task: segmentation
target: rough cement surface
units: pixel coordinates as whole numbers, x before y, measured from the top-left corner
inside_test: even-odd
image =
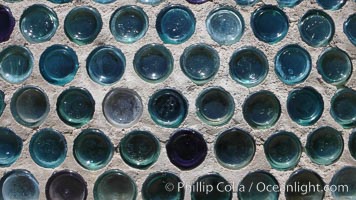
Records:
[[[311,48],[300,39],[297,22],[307,10],[314,8],[320,9],[315,0],[305,0],[293,9],[284,9],[290,20],[290,27],[287,37],[275,45],[269,45],[258,40],[254,36],[250,26],[250,17],[252,12],[263,4],[276,4],[276,0],[265,0],[252,7],[241,8],[232,0],[214,0],[201,5],[191,5],[184,0],[166,1],[154,7],[148,5],[138,4],[133,0],[117,1],[107,5],[97,4],[90,0],[75,0],[71,3],[56,5],[44,0],[26,0],[16,3],[8,3],[1,0],[0,3],[10,7],[16,19],[15,29],[9,41],[0,44],[0,50],[11,44],[26,45],[34,55],[35,61],[32,75],[22,84],[12,85],[0,79],[0,87],[5,93],[6,108],[0,119],[0,126],[8,127],[15,131],[24,141],[23,151],[18,161],[10,167],[0,169],[0,174],[13,169],[21,168],[30,170],[40,183],[41,199],[45,199],[44,191],[47,180],[54,171],[64,169],[71,169],[77,171],[84,177],[88,184],[89,199],[93,199],[92,191],[95,179],[107,169],[120,169],[130,175],[136,182],[139,192],[144,181],[149,174],[156,171],[167,170],[178,174],[185,183],[192,184],[199,176],[212,172],[218,172],[236,187],[247,173],[258,169],[267,171],[274,175],[282,188],[292,172],[300,168],[306,168],[316,171],[328,184],[334,173],[345,165],[356,165],[356,161],[351,157],[347,145],[349,135],[352,130],[344,129],[333,120],[329,112],[330,100],[337,88],[324,82],[316,69],[316,62],[319,55],[326,48]],[[159,159],[153,166],[146,170],[140,170],[132,168],[125,164],[121,158],[119,153],[115,153],[109,165],[99,171],[88,171],[81,167],[74,159],[72,149],[74,138],[85,128],[98,128],[105,132],[110,138],[116,147],[119,143],[120,139],[131,130],[138,129],[149,130],[159,138],[162,147]],[[172,87],[178,89],[189,100],[189,113],[186,119],[180,127],[187,127],[195,129],[202,133],[208,144],[208,154],[205,161],[197,168],[187,171],[181,171],[170,163],[166,154],[165,145],[171,134],[175,129],[163,128],[155,124],[150,118],[147,108],[148,99],[155,91],[166,87]],[[55,169],[45,169],[38,166],[31,159],[28,148],[30,139],[37,129],[26,128],[18,124],[12,117],[10,111],[10,100],[14,92],[23,85],[35,85],[41,87],[47,93],[51,105],[51,109],[47,119],[39,128],[51,127],[64,133],[68,144],[68,151],[66,160],[61,166]],[[178,45],[166,45],[172,52],[174,59],[174,68],[173,72],[166,81],[156,84],[147,83],[139,78],[135,72],[132,63],[135,52],[144,45],[150,43],[162,43],[159,38],[155,29],[156,16],[162,8],[173,3],[188,6],[193,12],[197,20],[196,33],[185,43]],[[329,166],[320,166],[313,164],[304,152],[298,166],[294,170],[280,171],[271,169],[264,155],[263,146],[264,141],[273,133],[279,130],[293,131],[305,146],[307,135],[316,128],[325,125],[332,126],[343,133],[345,144],[344,153],[338,162]],[[256,153],[252,162],[241,170],[229,170],[218,164],[213,151],[213,145],[217,135],[230,127],[237,127],[250,131],[256,141]],[[142,97],[144,108],[143,115],[138,124],[126,129],[115,128],[106,121],[102,112],[102,102],[105,94],[114,87],[124,87],[136,90]],[[51,85],[44,80],[39,72],[38,63],[41,53],[49,46],[55,44],[67,44],[75,50],[79,58],[80,66],[77,74],[72,82],[63,87]],[[229,75],[228,68],[228,62],[234,50],[247,45],[252,45],[262,50],[268,58],[269,64],[269,74],[263,83],[255,87],[249,89],[236,83]],[[188,79],[180,69],[179,58],[185,47],[199,42],[210,44],[219,52],[221,63],[219,71],[213,80],[202,86],[197,86]],[[91,50],[100,45],[109,44],[118,47],[125,54],[127,63],[126,70],[121,80],[112,86],[101,86],[91,81],[86,71],[86,59]],[[66,125],[57,117],[55,104],[58,95],[69,86],[77,86],[87,88],[93,96],[96,102],[94,118],[86,125],[79,130]],[[231,93],[235,100],[236,107],[233,119],[226,125],[219,127],[212,127],[200,122],[195,113],[195,100],[200,92],[208,86],[221,86]],[[307,49],[311,55],[313,64],[311,73],[306,81],[296,86],[287,86],[278,79],[274,72],[274,57],[280,48],[290,43],[297,43]],[[29,44],[22,36],[19,29],[19,19],[24,9],[35,3],[45,4],[54,9],[58,16],[60,24],[55,36],[48,42],[37,44]],[[206,31],[205,20],[209,12],[220,5],[229,5],[234,7],[243,15],[246,25],[245,32],[240,42],[230,46],[220,46],[211,39]],[[281,117],[274,127],[266,130],[254,130],[244,121],[242,113],[242,105],[246,97],[251,93],[263,89],[272,91],[279,98],[282,108]],[[112,14],[118,7],[130,4],[136,4],[142,7],[149,17],[149,29],[144,38],[133,44],[125,44],[115,41],[109,30],[109,21]],[[102,16],[103,28],[96,40],[91,45],[79,46],[73,43],[65,36],[63,26],[66,14],[73,8],[80,5],[90,5],[97,8]],[[321,118],[316,124],[306,127],[299,126],[290,119],[286,110],[286,99],[289,91],[296,87],[312,86],[322,94],[325,105],[324,113]],[[348,52],[352,60],[353,66],[353,74],[346,86],[356,89],[356,47],[352,45],[343,32],[343,23],[347,17],[356,11],[356,5],[354,1],[348,0],[346,4],[340,11],[325,11],[335,20],[336,32],[330,46],[336,46]],[[186,199],[190,199],[190,192],[186,191],[185,195]],[[326,193],[326,199],[331,199],[331,193]],[[238,198],[235,191],[232,198]],[[279,199],[285,199],[283,192]],[[142,199],[140,191],[137,199]]]

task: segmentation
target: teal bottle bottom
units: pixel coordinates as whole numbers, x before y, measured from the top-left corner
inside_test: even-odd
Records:
[[[348,54],[344,51],[340,49],[335,47],[331,47],[331,48],[326,49],[320,56],[317,62],[317,68],[319,73],[325,82],[334,85],[338,86],[344,84],[350,77],[352,73],[352,63],[350,58]]]
[[[345,128],[352,128],[356,127],[356,91],[350,88],[345,88],[338,90],[334,95],[331,100],[331,104],[330,113],[334,120]]]
[[[132,167],[138,168],[140,169],[144,169],[150,166],[157,161],[160,153],[160,146],[159,142],[154,135],[149,132],[145,131],[132,131],[125,136],[120,142],[120,152],[121,156],[126,163]]]
[[[33,200],[37,200],[39,199],[40,191],[39,184],[37,180],[35,178],[29,171],[22,169],[17,169],[9,172],[4,175],[0,182],[1,190],[1,195],[2,199],[7,200],[15,200],[20,199]]]
[[[83,88],[75,87],[71,87],[65,90],[58,96],[56,106],[57,113],[60,119],[66,124],[75,127],[80,127],[89,122],[92,118],[94,114],[95,108],[95,102],[92,96],[89,91]]]
[[[234,100],[230,93],[224,89],[220,87],[210,87],[205,89],[201,92],[196,100],[197,116],[204,122],[210,125],[215,126],[219,126],[227,123],[232,117],[235,111],[235,105]]]
[[[282,131],[270,136],[264,144],[264,149],[266,157],[268,161],[272,167],[278,170],[287,170],[292,168],[296,166],[300,159],[302,152],[302,145],[297,136],[290,132]]]
[[[220,59],[217,51],[213,48],[208,45],[204,44],[196,44],[190,46],[186,48],[180,58],[180,62],[181,68],[184,74],[194,82],[197,84],[202,84],[207,82],[215,76],[218,71],[220,64]]]
[[[207,199],[222,200],[231,200],[232,198],[232,190],[225,190],[225,188],[227,188],[231,186],[229,182],[224,179],[223,177],[218,174],[209,174],[198,178],[198,180],[193,185],[197,188],[202,187],[202,185],[208,185],[212,188],[210,192],[206,192],[205,190],[198,189],[194,191],[193,189],[191,192],[191,199],[194,200],[203,200]]]
[[[329,165],[337,161],[341,155],[343,151],[344,144],[342,136],[340,132],[333,128],[327,126],[325,127],[321,127],[317,129],[308,135],[306,146],[306,151],[311,160],[316,163],[320,165]]]
[[[229,7],[219,7],[210,12],[206,20],[206,27],[209,34],[212,39],[219,44],[224,45],[231,45],[239,41],[243,34],[245,26],[244,20],[240,13],[236,10]]]
[[[330,185],[334,185],[338,188],[343,188],[345,189],[336,190],[331,192],[334,199],[337,200],[344,200],[348,199],[352,200],[355,198],[356,194],[356,190],[354,186],[356,183],[356,168],[353,166],[346,166],[340,170],[335,173],[330,183]]]
[[[33,43],[38,43],[48,41],[53,37],[56,32],[57,28],[59,24],[57,15],[52,9],[42,4],[34,4],[26,9],[22,15],[20,21],[20,28],[21,32],[25,39]]]
[[[0,118],[1,116],[2,115],[4,110],[6,106],[5,100],[5,96],[4,92],[0,90]]]
[[[291,119],[300,125],[304,126],[308,126],[313,124],[317,122],[320,118],[324,110],[324,103],[322,97],[318,91],[311,87],[307,86],[302,88],[297,88],[291,91],[288,96],[287,101],[287,111]]]
[[[135,200],[137,195],[137,188],[134,182],[129,176],[122,172],[118,170],[110,170],[105,172],[101,175],[99,177],[96,181],[94,187],[94,192],[93,190],[95,200],[106,200],[110,199],[123,200]]]
[[[235,128],[227,130],[220,134],[216,140],[214,147],[215,154],[217,159],[219,163],[225,167],[232,169],[239,169],[244,167],[250,163],[254,156],[256,150],[255,147],[255,143],[253,137],[248,133],[242,130]]]
[[[188,103],[186,99],[179,91],[172,89],[161,89],[153,94],[150,98],[148,105],[148,110],[153,121],[160,125],[164,127],[168,127],[172,128],[177,127],[184,121],[187,115],[188,111]]]
[[[97,129],[86,129],[78,135],[74,141],[73,152],[75,158],[80,165],[85,168],[91,170],[97,170],[102,168],[110,162],[113,155],[113,146],[110,140],[104,133]]]
[[[238,187],[241,188],[245,188],[245,191],[241,189],[238,192],[238,194],[239,200],[255,200],[257,199],[278,200],[279,194],[278,190],[279,186],[278,182],[277,181],[270,173],[262,171],[258,171],[247,174],[240,183]],[[266,190],[262,191],[260,187],[263,185],[267,186],[271,188],[275,188],[275,190],[268,191]]]
[[[180,44],[186,41],[194,34],[195,30],[196,20],[192,11],[188,8],[184,6],[180,5],[170,5],[165,8],[157,15],[156,24],[156,29],[160,38],[164,43],[173,44]]]
[[[248,46],[250,47],[243,47],[235,51],[231,57],[229,64],[229,71],[231,78],[240,84],[246,87],[253,87],[261,83],[266,77],[268,73],[268,62],[267,58],[264,53],[260,50],[254,47]]]
[[[270,91],[263,90],[254,93],[247,97],[242,107],[243,116],[247,123],[252,127],[258,129],[265,129],[273,126],[279,120],[281,112],[281,108],[280,103],[277,97]]]
[[[156,83],[164,81],[173,71],[173,58],[171,53],[169,49],[162,45],[153,43],[154,44],[148,44],[142,47],[136,52],[133,63],[136,73],[144,80],[151,83]]]
[[[110,28],[111,32],[117,41],[125,43],[133,43],[142,38],[146,33],[148,29],[148,17],[141,7],[129,5],[130,6],[123,6],[117,9],[110,19]]]
[[[355,159],[356,161],[356,131],[353,131],[350,135],[349,139],[348,146],[350,153],[354,160]]]
[[[179,177],[172,173],[168,172],[156,172],[154,173],[149,175],[143,184],[142,189],[142,195],[143,199],[147,200],[154,199],[160,199],[179,200],[183,200],[184,198],[185,190],[183,186],[182,188],[182,183],[183,183]],[[169,183],[169,184],[167,188],[167,183]]]
[[[28,127],[34,127],[38,126],[47,118],[50,108],[49,100],[45,92],[41,89],[35,86],[26,85],[15,92],[11,99],[10,108],[12,115],[17,122],[22,125]]]
[[[49,168],[54,168],[58,166],[65,160],[67,151],[67,147],[65,138],[62,134],[52,129],[42,129],[37,132],[33,135],[31,139],[29,148],[31,156],[35,163],[36,163],[42,167]]]
[[[30,77],[31,74],[33,70],[33,56],[31,52],[28,48],[22,46],[12,45],[7,47],[0,52],[0,77],[4,79],[6,81],[13,84],[17,84],[21,83]]]
[[[320,47],[328,45],[329,43],[332,39],[334,35],[335,31],[335,27],[334,23],[332,19],[328,14],[323,11],[315,9],[314,9],[307,11],[305,15],[300,19],[298,26],[301,38],[306,43],[310,46],[315,47]]]
[[[9,129],[4,127],[0,127],[0,167],[6,167],[12,165],[19,157],[21,153],[23,147],[23,143],[21,138],[15,134],[12,130]]]
[[[314,188],[322,188],[326,185],[325,184],[320,176],[316,173],[315,172],[308,169],[300,169],[296,171],[292,173],[292,174],[288,179],[285,186],[285,196],[286,200],[297,200],[295,199],[301,200],[306,198],[304,197],[308,197],[308,199],[315,200],[321,200],[324,198],[325,192],[324,190],[312,190],[314,189],[299,190],[293,189],[297,185],[301,186],[302,185],[307,185]]]

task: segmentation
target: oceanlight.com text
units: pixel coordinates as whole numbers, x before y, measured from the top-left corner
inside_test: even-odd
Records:
[[[182,182],[177,183],[179,184],[166,183],[165,188],[168,192],[175,190],[182,191],[184,190],[188,192],[195,192],[204,193],[208,194],[212,192],[262,192],[288,192],[299,193],[303,195],[310,193],[319,192],[336,192],[347,193],[349,189],[349,185],[328,185],[314,184],[310,182],[306,183],[295,182],[295,183],[281,187],[278,185],[273,185],[267,184],[263,182],[252,182],[248,185],[238,184],[232,183],[234,184],[226,184],[226,182],[220,182],[214,185],[203,182],[198,182],[193,185],[186,184]]]

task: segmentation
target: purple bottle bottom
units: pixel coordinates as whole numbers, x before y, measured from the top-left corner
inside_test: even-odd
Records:
[[[201,4],[206,2],[209,0],[186,0],[190,3],[195,4]]]
[[[166,146],[168,156],[172,164],[183,170],[187,170],[195,168],[203,162],[207,154],[207,146],[203,136],[199,133],[191,129],[180,129],[173,134],[170,138]]]
[[[46,196],[48,200],[66,199],[77,200],[85,200],[87,197],[87,185],[83,177],[76,172],[69,170],[64,170],[53,173],[53,174],[48,180],[46,186]]]
[[[15,19],[12,14],[10,9],[8,7],[1,5],[0,6],[0,42],[8,41],[13,31],[15,24]]]

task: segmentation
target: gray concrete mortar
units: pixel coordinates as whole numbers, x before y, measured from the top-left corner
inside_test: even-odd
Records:
[[[0,3],[10,7],[16,19],[15,29],[9,41],[0,44],[0,50],[11,44],[26,45],[34,55],[35,61],[32,75],[23,84],[13,85],[0,79],[0,89],[4,91],[6,95],[5,100],[7,105],[3,114],[0,119],[0,126],[8,127],[15,131],[24,141],[24,147],[19,160],[10,167],[0,169],[0,174],[13,169],[23,168],[31,171],[40,183],[41,199],[45,199],[44,191],[47,180],[55,170],[70,169],[77,171],[84,177],[88,184],[89,199],[93,199],[92,191],[95,180],[100,174],[109,169],[120,169],[130,175],[136,182],[139,191],[144,181],[149,174],[156,171],[167,170],[177,173],[185,183],[192,184],[199,176],[212,172],[218,172],[230,182],[237,185],[247,173],[258,169],[268,171],[274,175],[282,187],[292,172],[299,168],[306,168],[316,171],[326,183],[330,181],[334,173],[342,167],[349,165],[356,165],[356,161],[351,157],[347,145],[348,137],[352,130],[344,129],[333,120],[329,112],[330,100],[337,88],[323,82],[316,69],[316,62],[319,55],[326,48],[312,48],[302,42],[298,30],[297,23],[301,16],[308,10],[314,8],[321,9],[314,0],[305,0],[293,9],[288,8],[284,9],[290,20],[290,27],[287,37],[275,45],[269,45],[257,40],[254,36],[250,27],[250,17],[252,12],[263,4],[276,4],[276,0],[265,0],[252,7],[241,8],[232,0],[215,0],[199,5],[192,5],[183,0],[167,1],[155,7],[137,3],[133,0],[117,1],[107,5],[97,4],[90,0],[75,0],[71,3],[59,5],[43,0],[26,0],[16,3],[8,3],[1,0]],[[121,138],[130,131],[136,129],[148,130],[155,134],[160,140],[162,149],[158,162],[145,171],[132,168],[125,164],[121,158],[119,153],[115,153],[109,165],[99,171],[89,171],[81,167],[73,157],[72,147],[74,138],[84,129],[91,127],[101,129],[109,136],[114,145],[118,145]],[[181,171],[169,162],[166,153],[165,144],[175,129],[163,128],[155,124],[151,119],[147,110],[148,99],[153,92],[164,87],[174,87],[183,93],[189,102],[189,113],[186,119],[180,127],[187,127],[195,129],[202,133],[208,144],[208,154],[205,161],[197,168],[187,171]],[[161,43],[155,28],[155,22],[158,12],[167,5],[173,3],[188,6],[194,13],[197,20],[196,33],[185,43],[178,45],[166,45],[172,52],[174,59],[174,70],[170,77],[164,82],[155,84],[146,83],[138,77],[133,68],[132,62],[134,55],[139,48],[148,43]],[[68,143],[68,151],[67,158],[61,166],[55,169],[45,169],[38,166],[33,162],[29,154],[28,146],[31,137],[37,129],[26,128],[16,123],[10,112],[10,99],[17,88],[29,84],[39,86],[47,93],[51,105],[51,109],[47,119],[39,128],[51,127],[64,133]],[[271,169],[265,157],[263,150],[263,143],[270,135],[278,130],[293,131],[305,146],[307,134],[316,128],[325,125],[329,125],[341,131],[344,137],[345,145],[344,153],[337,163],[327,166],[319,166],[312,163],[304,152],[297,168],[283,172]],[[213,145],[217,135],[221,132],[232,127],[238,127],[251,132],[256,142],[256,153],[252,162],[241,170],[229,170],[218,164],[213,152]],[[143,115],[139,122],[130,128],[122,129],[114,127],[105,120],[102,111],[102,102],[105,94],[114,87],[126,87],[136,90],[142,98],[144,107]],[[38,63],[41,53],[51,44],[65,44],[71,46],[76,52],[79,58],[80,66],[77,74],[72,82],[63,87],[51,85],[44,80],[39,72]],[[262,84],[249,89],[238,84],[229,77],[228,64],[230,57],[235,49],[247,45],[252,45],[262,50],[268,58],[269,64],[269,72],[267,78]],[[87,74],[85,66],[88,54],[96,47],[105,43],[119,47],[126,56],[127,64],[122,80],[111,86],[101,86],[93,82]],[[197,86],[186,77],[180,69],[179,58],[185,48],[189,45],[202,42],[211,45],[219,52],[221,63],[219,71],[213,80],[202,86]],[[57,117],[55,104],[58,95],[69,86],[78,86],[86,88],[90,91],[96,102],[94,118],[86,125],[78,130],[66,125]],[[212,127],[200,122],[195,113],[195,100],[200,92],[208,86],[221,86],[231,93],[235,100],[236,107],[233,119],[226,125],[219,127]],[[307,49],[311,55],[313,64],[311,73],[306,81],[296,86],[287,86],[280,81],[274,72],[273,60],[278,50],[289,43],[297,43]],[[19,19],[24,9],[35,3],[43,3],[53,8],[59,17],[60,25],[55,35],[50,41],[38,44],[29,44],[22,36],[19,29]],[[206,31],[205,20],[209,12],[220,5],[229,5],[234,7],[243,15],[246,25],[245,32],[240,42],[230,46],[220,46],[211,39]],[[280,99],[282,110],[280,119],[275,126],[266,130],[254,130],[244,121],[242,113],[242,105],[246,97],[251,93],[262,89],[270,90]],[[90,5],[97,8],[102,15],[103,23],[103,28],[96,40],[91,45],[79,46],[73,43],[65,36],[63,26],[65,16],[72,8],[81,5]],[[118,7],[129,4],[136,4],[142,7],[149,17],[149,29],[144,38],[133,44],[125,44],[117,42],[111,34],[109,28],[109,21],[112,14]],[[314,125],[306,127],[299,126],[290,119],[286,111],[286,99],[289,92],[295,87],[312,86],[322,94],[325,105],[325,110],[320,120]],[[329,46],[336,46],[348,52],[352,60],[353,66],[353,74],[346,86],[356,89],[356,47],[352,45],[343,32],[342,26],[347,17],[356,11],[356,5],[354,1],[348,0],[345,6],[337,11],[326,11],[334,20],[336,27],[336,33]],[[190,192],[186,191],[185,199],[190,199]],[[327,193],[325,199],[331,199],[331,194]],[[237,199],[237,195],[235,191],[232,198]],[[142,199],[140,191],[137,199]],[[285,199],[282,193],[279,199]]]

